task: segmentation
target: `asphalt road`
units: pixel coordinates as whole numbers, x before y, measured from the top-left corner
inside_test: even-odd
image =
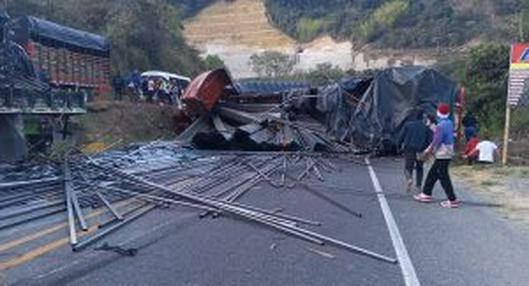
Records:
[[[194,286],[223,285],[407,285],[414,281],[424,285],[527,285],[529,274],[525,269],[529,258],[529,240],[525,231],[500,217],[493,211],[494,205],[482,202],[461,189],[457,191],[465,202],[462,208],[457,210],[442,209],[438,204],[421,204],[414,202],[403,190],[404,182],[401,169],[401,162],[390,159],[372,159],[372,165],[396,223],[403,246],[409,255],[409,262],[416,275],[416,280],[403,278],[408,274],[399,264],[391,264],[329,245],[318,246],[253,223],[226,216],[215,219],[198,219],[198,211],[177,207],[155,210],[102,241],[109,244],[138,249],[137,256],[127,257],[111,252],[90,249],[73,254],[67,244],[67,228],[50,231],[33,240],[35,233],[46,231],[53,225],[64,222],[64,217],[56,216],[32,225],[18,228],[8,233],[0,233],[0,275],[10,285],[177,285]],[[352,161],[336,160],[342,171],[324,175],[327,182],[319,182],[314,175],[294,189],[275,189],[264,183],[242,198],[242,202],[269,209],[282,208],[286,213],[322,222],[322,226],[308,227],[312,230],[387,256],[403,259],[397,252],[379,201],[370,173],[362,157]],[[440,199],[444,198],[441,189],[433,193]]]

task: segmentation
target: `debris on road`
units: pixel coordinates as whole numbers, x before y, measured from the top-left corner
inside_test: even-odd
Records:
[[[0,210],[0,229],[10,229],[20,224],[38,220],[56,213],[66,213],[71,238],[70,243],[73,251],[79,251],[95,243],[126,224],[163,205],[174,205],[188,207],[206,212],[201,217],[228,214],[312,243],[332,245],[386,262],[395,263],[395,259],[316,232],[306,227],[322,225],[313,219],[300,217],[275,209],[269,210],[237,202],[244,195],[260,182],[279,181],[280,177],[285,177],[284,187],[289,184],[292,176],[297,183],[311,176],[317,176],[312,167],[325,164],[322,155],[317,153],[236,153],[229,155],[212,155],[207,152],[185,149],[173,143],[156,142],[125,151],[111,151],[91,157],[81,154],[71,156],[63,168],[62,181],[54,181],[51,189],[48,182],[15,183],[5,184],[0,191],[0,202],[4,204]],[[113,216],[108,223],[94,225],[84,219],[93,212],[102,210],[107,212]],[[135,206],[127,211],[118,210],[118,205],[134,200]],[[270,184],[275,188],[283,188],[278,184]],[[37,214],[34,210],[38,208],[43,210]],[[103,226],[94,232],[94,227]],[[286,171],[293,175],[284,176]],[[45,199],[54,198],[51,202]]]
[[[329,244],[388,263],[397,263],[395,259],[312,230],[323,224],[314,218],[303,218],[278,208],[267,209],[241,203],[240,198],[260,185],[283,190],[301,188],[358,218],[363,218],[362,214],[350,209],[308,185],[305,181],[314,179],[325,185],[327,174],[342,171],[328,158],[390,148],[411,111],[419,107],[431,112],[439,101],[454,103],[456,99],[456,85],[436,72],[424,68],[408,67],[389,69],[370,78],[348,78],[338,83],[320,88],[312,88],[304,83],[272,82],[233,82],[226,71],[221,69],[201,74],[190,84],[183,98],[187,114],[197,119],[172,142],[155,141],[144,145],[133,145],[120,150],[105,151],[91,157],[81,152],[69,156],[62,162],[37,167],[0,165],[0,232],[63,213],[67,222],[72,250],[81,251],[155,209],[178,206],[199,210],[197,217],[233,217],[254,223],[317,245]],[[311,252],[333,260],[334,255],[309,247]],[[112,248],[105,243],[101,249],[131,254],[118,246]],[[94,223],[92,217],[107,213],[107,220]]]
[[[307,250],[311,252],[316,254],[325,258],[331,259],[335,259],[337,257],[334,255],[317,249],[311,248],[307,248]]]
[[[377,73],[372,78],[348,78],[338,83],[318,88],[312,88],[301,83],[253,82],[234,83],[223,69],[217,70],[200,76],[193,81],[184,98],[192,112],[201,115],[194,123],[178,137],[181,142],[190,144],[198,149],[219,150],[275,151],[300,151],[340,153],[347,152],[374,151],[386,153],[396,149],[397,140],[404,123],[408,121],[414,109],[421,108],[428,114],[435,114],[436,106],[440,101],[455,106],[458,96],[457,84],[436,71],[420,67],[403,67],[385,70]]]

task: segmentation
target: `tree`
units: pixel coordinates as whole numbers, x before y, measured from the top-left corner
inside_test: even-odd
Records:
[[[186,44],[183,36],[180,12],[177,7],[166,0],[25,0],[9,0],[8,5],[8,10],[13,16],[24,15],[31,15],[45,18],[60,24],[104,35],[109,38],[112,44],[112,68],[116,71],[128,71],[134,69],[160,69],[192,76],[205,69],[203,63],[198,56],[198,52]]]
[[[250,60],[252,68],[259,76],[272,78],[275,77],[283,77],[288,75],[292,73],[294,67],[296,62],[294,57],[280,52],[272,51],[266,51],[260,54],[255,54],[250,57]]]
[[[469,89],[468,104],[468,109],[478,115],[478,118],[488,130],[490,133],[500,133],[503,127],[505,103],[507,92],[507,84],[509,69],[509,56],[510,50],[507,45],[493,44],[482,44],[471,49],[467,64],[468,69],[466,81]]]
[[[205,69],[208,70],[214,70],[220,68],[226,68],[226,66],[223,60],[217,55],[212,55],[210,54],[209,56],[208,54],[204,60]]]

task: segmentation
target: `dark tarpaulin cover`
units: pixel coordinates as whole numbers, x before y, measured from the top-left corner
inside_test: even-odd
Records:
[[[28,30],[30,38],[35,41],[61,46],[65,46],[69,48],[90,50],[105,55],[109,53],[111,46],[109,41],[105,37],[95,34],[60,25],[56,23],[30,16],[23,16],[17,20],[22,27],[23,28]]]
[[[326,87],[319,91],[321,95],[317,99],[315,107],[319,114],[323,115],[323,122],[326,126],[328,135],[340,140],[346,140],[349,133],[350,127],[349,119],[352,114],[352,106],[347,102],[343,88],[338,84],[334,84]]]
[[[401,129],[406,121],[410,116],[413,109],[418,107],[430,114],[436,114],[436,107],[438,103],[443,102],[453,107],[457,96],[457,84],[448,78],[434,70],[421,67],[412,66],[387,69],[376,74],[371,84],[365,93],[351,118],[352,136],[356,146],[367,149],[382,148],[386,149],[395,147]]]

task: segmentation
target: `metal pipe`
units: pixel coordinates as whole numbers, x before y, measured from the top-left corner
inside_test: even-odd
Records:
[[[314,171],[316,175],[320,181],[324,182],[325,180],[317,166],[316,161],[311,158],[307,158],[308,161],[312,164],[312,168]]]
[[[291,189],[295,187],[309,172],[311,170],[315,163],[313,162],[311,163],[309,163],[305,170],[299,175],[298,176],[295,181],[291,184],[286,187],[290,189]]]
[[[263,215],[257,212],[242,208],[209,198],[182,192],[176,192],[165,187],[122,172],[122,171],[112,168],[108,170],[126,179],[138,182],[166,192],[180,196],[182,198],[190,200],[221,209],[235,215],[270,226],[277,229],[307,240],[321,244],[325,241],[344,248],[385,262],[396,263],[397,260],[344,242],[324,235],[281,222],[276,221],[268,215]],[[310,163],[308,167],[313,167]]]
[[[52,209],[45,213],[36,215],[29,217],[24,218],[20,220],[3,225],[0,225],[0,230],[2,230],[14,227],[23,224],[36,220],[49,216],[66,211],[66,207],[62,206],[60,207],[55,208],[57,209]]]
[[[133,195],[137,197],[151,199],[149,200],[160,201],[175,204],[183,206],[195,208],[210,211],[216,211],[217,209],[201,205],[199,205],[191,203],[178,200],[175,200],[147,194],[120,189],[113,187],[108,187],[109,190],[111,190],[125,193]]]
[[[123,219],[123,217],[112,205],[100,192],[96,192],[96,194],[103,203],[111,212],[116,218],[117,220],[122,221]]]
[[[128,179],[137,181],[164,191],[178,195],[183,198],[198,202],[203,203],[211,207],[217,207],[231,213],[250,220],[256,221],[261,223],[306,240],[318,244],[324,244],[321,240],[314,238],[292,230],[290,227],[294,227],[293,225],[278,221],[277,218],[271,218],[267,215],[260,216],[255,212],[238,208],[239,207],[230,206],[225,203],[187,193],[173,191],[165,187],[151,182],[145,181],[132,175],[124,173],[121,171],[114,168],[109,168],[109,170],[120,176]],[[272,221],[268,220],[262,217],[269,217]],[[93,164],[97,164],[94,161]]]
[[[250,162],[245,162],[246,166],[247,165],[256,172],[267,182],[271,185],[276,188],[278,188],[281,186],[275,182],[274,182],[264,173],[256,167]]]
[[[75,222],[73,210],[71,193],[72,189],[71,180],[71,174],[68,166],[68,162],[66,160],[63,167],[64,177],[64,186],[66,201],[67,209],[67,213],[69,229],[70,244],[74,247],[77,243],[77,237],[75,227]]]
[[[60,182],[60,178],[58,177],[53,177],[51,178],[42,179],[36,180],[32,180],[20,182],[18,182],[0,183],[0,190],[5,189],[11,189],[23,187],[32,186],[37,185],[43,183],[58,182],[56,183]]]
[[[77,195],[74,190],[70,190],[70,199],[72,200],[73,208],[74,206],[74,211],[76,215],[81,228],[83,231],[87,231],[88,229],[88,227],[83,215],[81,207],[80,207]]]
[[[64,201],[53,201],[55,202],[51,202],[38,205],[29,207],[28,208],[18,209],[14,211],[0,215],[0,220],[4,220],[10,218],[18,216],[37,211],[43,209],[55,207],[60,205],[64,205]]]
[[[153,205],[147,207],[144,209],[120,222],[89,238],[79,243],[71,249],[76,252],[80,251],[92,244],[103,238],[116,230],[137,219],[144,215],[153,210],[158,206]]]

